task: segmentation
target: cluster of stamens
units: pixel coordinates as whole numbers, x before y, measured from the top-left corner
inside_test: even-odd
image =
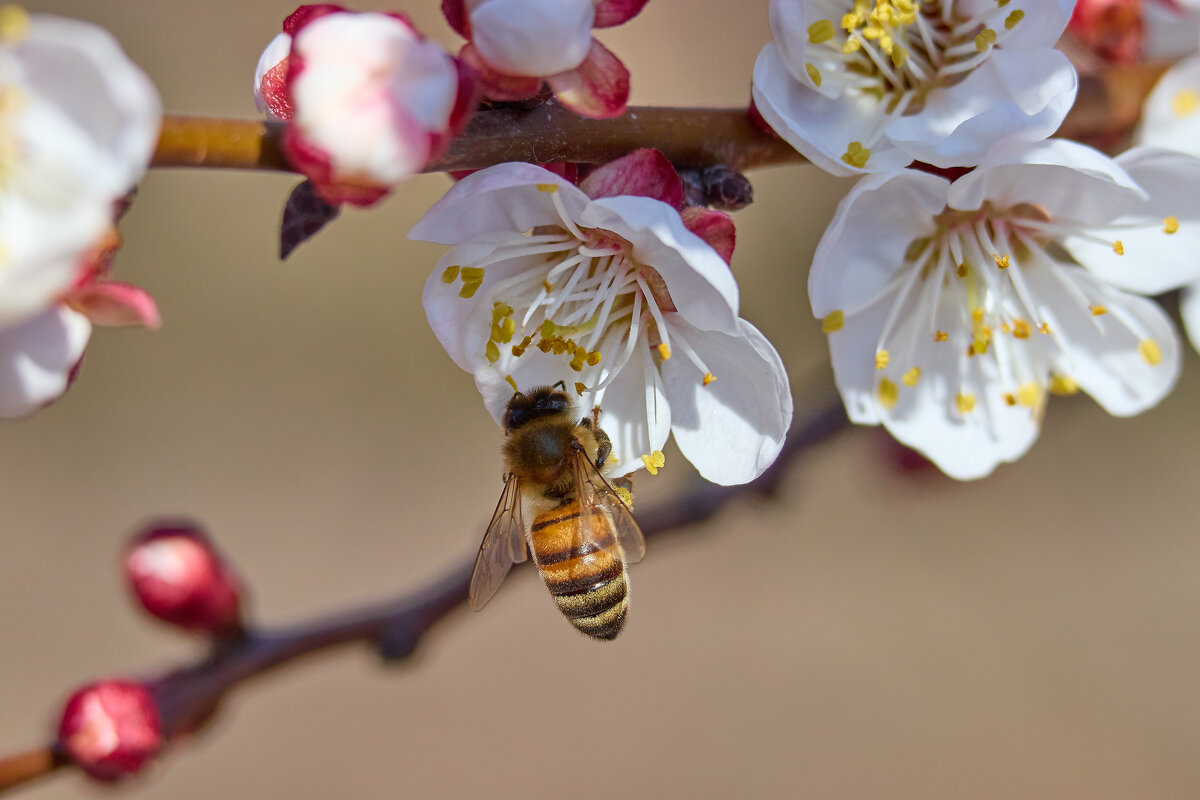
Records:
[[[956,12],[954,0],[853,0],[852,7],[840,20],[821,19],[808,27],[809,61],[805,67],[811,82],[819,88],[831,71],[846,88],[880,101],[880,118],[874,130],[864,140],[849,142],[842,160],[854,167],[866,167],[872,148],[894,118],[919,111],[928,92],[958,81],[984,61],[1002,38],[1025,18],[1022,10],[1003,11],[1009,0],[995,0],[995,6],[966,19]]]

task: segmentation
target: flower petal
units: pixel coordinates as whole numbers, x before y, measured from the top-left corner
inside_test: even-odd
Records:
[[[1096,228],[1089,231],[1110,241],[1121,240],[1125,255],[1118,255],[1110,245],[1075,237],[1066,239],[1061,243],[1078,261],[1104,280],[1118,287],[1145,294],[1157,294],[1200,279],[1200,260],[1195,256],[1200,250],[1200,159],[1174,151],[1151,148],[1135,148],[1121,155],[1116,161],[1150,197],[1133,213],[1114,220],[1111,227]]]
[[[995,18],[993,24],[1013,19],[1012,13],[1018,11],[1023,15],[1018,22],[1001,33],[1003,49],[1025,51],[1053,47],[1065,31],[1075,5],[1075,0],[1012,0],[999,3],[995,0],[956,0],[954,12],[964,19],[971,19],[977,16],[996,12],[998,6],[1003,9],[1003,17]]]
[[[272,119],[285,121],[291,118],[293,111],[287,91],[288,58],[291,48],[291,37],[285,33],[279,33],[268,45],[260,57],[255,73],[253,88],[257,110]]]
[[[490,67],[482,58],[475,47],[469,42],[460,50],[459,59],[476,72],[483,95],[493,100],[502,101],[513,101],[527,98],[537,93],[542,88],[543,78],[534,76],[513,76],[498,72]]]
[[[1145,102],[1140,123],[1134,139],[1138,144],[1169,148],[1194,155],[1200,156],[1200,55],[1193,55],[1173,65],[1159,80]],[[1196,43],[1193,37],[1192,46]]]
[[[978,164],[990,149],[1003,142],[1039,142],[1057,130],[1074,102],[1078,84],[1076,72],[1069,59],[1059,51],[1049,49],[1030,52],[996,51],[960,83],[929,93],[922,111],[897,119],[887,127],[887,137],[912,158],[943,168]]]
[[[736,230],[731,216],[727,212],[696,206],[683,209],[681,216],[686,227],[714,248],[725,261],[730,265],[736,243]]]
[[[608,471],[613,476],[626,475],[644,467],[641,456],[663,448],[670,433],[674,412],[664,391],[663,380],[653,363],[647,347],[640,342],[618,376],[594,400],[601,407],[600,426],[611,437],[615,461]]]
[[[547,75],[546,81],[564,107],[584,117],[597,118],[610,118],[620,116],[625,110],[630,90],[630,77],[628,68],[611,52],[593,38],[586,59],[574,69]]]
[[[467,5],[472,41],[485,61],[498,71],[517,76],[545,76],[574,69],[580,65],[588,55],[595,9],[592,0],[481,0]]]
[[[465,38],[470,38],[470,30],[465,0],[442,0],[441,9],[450,27],[457,33]]]
[[[84,315],[95,325],[116,327],[135,326],[156,329],[161,326],[161,317],[156,303],[150,294],[141,288],[129,284],[113,281],[95,281],[68,295],[67,302],[70,307]]]
[[[595,7],[595,17],[593,23],[593,28],[604,28],[616,26],[625,23],[641,12],[648,0],[596,0]]]
[[[697,329],[680,320],[672,320],[672,333],[685,339],[717,379],[704,385],[704,376],[691,360],[680,355],[660,364],[671,409],[671,430],[680,450],[706,480],[723,485],[743,484],[759,476],[774,461],[782,446],[792,418],[793,405],[787,376],[778,353],[757,329],[739,318],[737,335]]]
[[[641,148],[595,169],[580,183],[580,188],[592,199],[625,195],[648,197],[661,201],[675,208],[681,208],[684,198],[682,181],[674,167],[659,150],[651,148]]]
[[[1181,292],[1180,307],[1180,315],[1184,323],[1185,329],[1193,348],[1200,352],[1200,282],[1187,287]]]
[[[702,239],[687,229],[677,211],[663,203],[649,198],[624,196],[594,200],[579,218],[581,225],[609,230],[630,242],[634,260],[657,271],[666,285],[675,309],[692,325],[705,330],[721,330],[731,333],[737,332],[738,288],[729,267],[718,253]]]
[[[59,397],[69,385],[70,373],[82,356],[90,335],[91,326],[85,317],[63,306],[57,306],[16,326],[0,329],[0,417],[15,417],[30,414]]]
[[[576,220],[590,201],[582,191],[565,179],[543,168],[523,163],[505,163],[476,172],[454,185],[438,202],[434,204],[409,232],[409,239],[454,244],[489,231],[522,232],[538,226],[561,224],[561,218],[554,204],[551,192],[540,189],[554,186],[568,213]]]
[[[826,97],[794,79],[780,57],[777,46],[766,45],[755,63],[753,82],[753,100],[758,112],[776,133],[814,164],[833,175],[847,176],[898,169],[908,164],[912,158],[885,138],[871,146],[866,166],[862,169],[854,167],[842,160],[851,143],[868,139],[878,120],[878,102],[864,95],[853,96],[848,94],[834,98]]]

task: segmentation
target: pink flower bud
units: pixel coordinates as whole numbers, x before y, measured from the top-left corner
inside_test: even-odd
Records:
[[[1108,61],[1115,63],[1134,63],[1140,58],[1145,36],[1144,23],[1142,15],[1141,0],[1078,0],[1069,24],[1069,30],[1098,55]]]
[[[89,776],[100,781],[113,782],[136,774],[159,753],[162,742],[162,729],[160,715],[152,695],[143,684],[120,680],[104,680],[80,688],[69,698],[64,709],[58,731],[58,747]]]
[[[123,561],[125,574],[134,595],[145,610],[163,621],[194,631],[216,634],[227,634],[240,629],[240,580],[219,555],[206,535],[196,527],[186,524],[154,525],[135,537],[125,554]]]

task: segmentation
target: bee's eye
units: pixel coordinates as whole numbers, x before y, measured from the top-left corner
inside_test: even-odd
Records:
[[[504,424],[506,430],[514,430],[527,421],[528,413],[525,409],[510,409],[506,414]]]

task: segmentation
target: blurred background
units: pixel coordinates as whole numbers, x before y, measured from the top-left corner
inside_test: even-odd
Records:
[[[1197,535],[1200,361],[1189,349],[1181,385],[1159,409],[1133,420],[1112,420],[1085,398],[1052,401],[1042,439],[1028,456],[980,483],[954,483],[932,471],[904,471],[883,433],[851,430],[797,460],[775,501],[732,504],[705,525],[657,542],[632,574],[633,608],[628,629],[614,645],[591,643],[570,630],[527,569],[480,615],[461,610],[432,632],[412,662],[385,670],[366,649],[327,653],[237,692],[214,724],[122,793],[129,797],[571,797],[1194,798],[1200,795],[1200,539]],[[403,234],[450,184],[443,175],[419,177],[375,210],[349,212],[283,264],[276,260],[278,219],[294,175],[154,170],[125,221],[116,277],[149,288],[166,318],[161,332],[99,330],[77,384],[60,403],[0,434],[0,752],[45,740],[67,691],[92,677],[148,674],[197,654],[197,644],[137,614],[118,578],[117,555],[133,528],[157,514],[201,519],[251,584],[253,612],[265,623],[286,622],[412,589],[472,555],[499,493],[499,431],[484,411],[470,379],[446,358],[423,320],[419,290],[442,248],[407,242]],[[157,82],[168,112],[253,117],[253,66],[293,4],[263,0],[35,0],[28,9],[89,19],[109,29]],[[799,416],[829,395],[824,343],[805,299],[806,270],[819,236],[848,184],[805,166],[752,173],[758,202],[737,215],[743,312],[777,344],[793,377]],[[599,36],[633,70],[633,104],[745,105],[755,54],[768,39],[767,0],[654,0],[636,20]],[[640,480],[640,503],[664,500],[696,476],[671,450],[664,475]],[[73,772],[23,790],[29,798],[89,797],[98,791]],[[458,48],[434,1],[396,3],[434,38]]]

